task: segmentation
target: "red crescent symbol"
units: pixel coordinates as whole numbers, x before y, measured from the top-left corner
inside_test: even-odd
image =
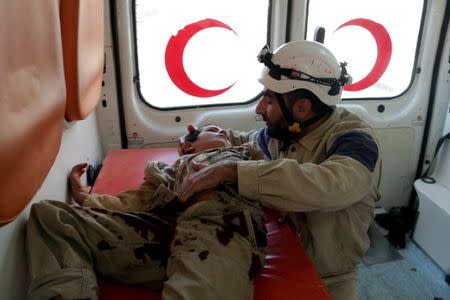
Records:
[[[391,58],[392,50],[392,44],[390,36],[384,26],[371,20],[362,18],[357,18],[359,19],[354,19],[347,22],[338,27],[336,31],[343,27],[353,25],[362,27],[366,29],[371,33],[375,40],[377,47],[377,58],[375,63],[372,69],[364,78],[359,81],[345,87],[344,90],[349,91],[357,91],[365,89],[371,86],[379,80],[384,73],[388,66]]]
[[[165,63],[168,74],[174,84],[181,90],[190,95],[198,97],[211,97],[219,95],[223,93],[232,87],[234,83],[226,88],[217,90],[209,90],[201,87],[192,82],[185,71],[183,63],[183,55],[186,45],[193,36],[200,31],[207,28],[218,27],[224,28],[236,33],[231,27],[215,19],[205,19],[190,24],[178,31],[177,35],[173,36],[170,38],[166,47],[165,58]]]

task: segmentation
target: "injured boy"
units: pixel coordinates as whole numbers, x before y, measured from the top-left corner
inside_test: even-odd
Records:
[[[71,206],[59,201],[43,201],[33,204],[27,226],[26,244],[32,282],[29,291],[29,299],[97,299],[98,293],[96,274],[124,283],[162,290],[162,299],[253,299],[253,278],[264,264],[265,258],[266,234],[264,214],[258,203],[239,196],[235,187],[224,183],[216,189],[195,195],[186,203],[179,203],[176,193],[183,185],[184,178],[203,164],[213,164],[225,159],[244,160],[263,158],[250,144],[232,147],[224,130],[216,126],[209,125],[180,137],[179,148],[180,157],[172,166],[159,162],[149,162],[146,167],[144,181],[139,189],[126,191],[116,196],[89,194],[80,179],[87,164],[79,164],[73,168],[69,178],[73,197],[80,206]]]

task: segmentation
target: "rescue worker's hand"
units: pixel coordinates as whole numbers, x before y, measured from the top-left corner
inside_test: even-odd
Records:
[[[83,186],[81,182],[81,177],[84,173],[88,165],[87,163],[82,163],[74,166],[71,171],[69,177],[69,183],[71,194],[74,200],[80,205],[82,205],[86,197],[89,192],[90,188],[89,186]]]
[[[228,161],[224,160],[209,166],[193,162],[192,163],[192,167],[196,172],[185,179],[181,190],[177,191],[178,197],[181,202],[185,203],[195,194],[204,191],[216,188],[220,184],[227,182],[228,183],[237,183],[237,165],[235,161]]]

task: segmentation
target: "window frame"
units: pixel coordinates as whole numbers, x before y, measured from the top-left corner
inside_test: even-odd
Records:
[[[153,105],[148,101],[146,99],[142,93],[140,83],[139,55],[138,54],[137,37],[136,0],[132,0],[131,5],[131,13],[132,11],[131,19],[132,37],[134,57],[135,73],[133,80],[134,86],[136,90],[139,100],[147,106],[158,111],[165,111],[188,110],[204,108],[214,108],[218,107],[223,108],[227,107],[244,106],[254,103],[262,97],[263,91],[262,90],[250,99],[244,102],[219,103],[219,104],[190,105],[184,106],[176,106],[168,107],[164,108]],[[271,45],[271,36],[272,14],[273,0],[268,0],[267,28],[266,35],[266,44]]]
[[[414,59],[411,70],[411,73],[409,83],[404,90],[400,93],[394,96],[390,97],[362,97],[348,98],[342,97],[342,101],[362,101],[367,100],[371,101],[378,100],[392,100],[400,98],[409,92],[414,83],[417,74],[420,74],[421,70],[420,66],[418,66],[418,61],[420,53],[420,47],[422,43],[423,31],[424,25],[428,4],[428,0],[423,0],[422,12],[420,20],[420,24],[418,33],[417,38]],[[305,29],[303,37],[306,41],[308,29],[310,2],[311,0],[307,0],[307,9],[305,21]]]

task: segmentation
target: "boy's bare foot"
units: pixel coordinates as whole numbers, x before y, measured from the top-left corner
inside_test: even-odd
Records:
[[[81,182],[81,177],[84,173],[88,165],[87,163],[80,163],[82,164],[78,164],[73,167],[69,176],[69,182],[71,193],[73,198],[78,204],[82,205],[86,197],[86,194],[88,194],[90,190],[90,186],[83,186]]]

